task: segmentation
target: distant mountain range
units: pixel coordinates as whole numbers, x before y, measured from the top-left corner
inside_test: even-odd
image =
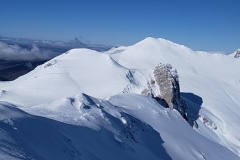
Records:
[[[59,53],[63,53],[67,51],[68,50],[75,48],[86,48],[98,51],[104,51],[108,50],[114,46],[109,46],[100,44],[84,43],[78,38],[74,38],[73,40],[65,41],[67,42],[62,41],[58,41],[42,40],[35,40],[19,38],[9,38],[0,36],[0,42],[2,42],[6,43],[10,45],[18,45],[23,48],[29,49],[30,50],[32,48],[33,44],[37,45],[39,49],[48,50]]]

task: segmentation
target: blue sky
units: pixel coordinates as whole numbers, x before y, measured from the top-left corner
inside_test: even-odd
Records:
[[[59,40],[69,40],[80,36],[82,40],[111,45],[131,45],[149,36],[158,38],[158,37],[167,39],[177,43],[185,45],[195,50],[224,51],[228,53],[240,48],[240,0],[0,0],[0,35],[12,37],[38,39]]]

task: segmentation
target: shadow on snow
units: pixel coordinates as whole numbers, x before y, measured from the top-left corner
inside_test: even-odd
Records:
[[[101,128],[97,130],[82,126],[68,124],[42,117],[30,115],[23,111],[14,107],[13,105],[0,104],[0,113],[9,115],[8,121],[0,121],[0,133],[1,137],[0,144],[0,154],[6,155],[17,158],[24,159],[72,159],[105,159],[103,160],[112,159],[146,159],[171,160],[171,158],[162,145],[164,142],[161,138],[160,134],[157,132],[150,126],[137,119],[132,116],[125,113],[121,113],[121,116],[125,117],[130,125],[123,124],[119,119],[107,113],[104,113],[111,124],[110,130],[100,126]],[[119,133],[118,136],[111,130],[113,127]],[[16,118],[16,115],[21,115],[20,118]]]
[[[188,116],[188,123],[192,126],[194,126],[195,122],[198,118],[199,116],[199,112],[201,108],[201,106],[203,102],[202,98],[199,96],[192,93],[188,93],[180,92],[181,96],[186,102],[188,106],[187,114]],[[195,127],[197,127],[196,125]]]

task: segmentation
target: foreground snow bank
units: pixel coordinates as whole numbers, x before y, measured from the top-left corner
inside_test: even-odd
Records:
[[[108,101],[99,99],[83,94],[71,98],[58,100],[52,103],[28,108],[28,112],[32,114],[32,116],[16,108],[10,104],[0,104],[1,113],[0,130],[1,134],[0,147],[1,145],[0,156],[2,158],[7,157],[19,159],[152,159],[173,160],[197,159],[201,160],[212,159],[239,159],[232,152],[220,145],[210,141],[193,130],[176,110],[172,110],[164,108],[157,103],[154,99],[140,95],[132,94],[125,94],[112,97]],[[2,117],[6,114],[8,116]]]

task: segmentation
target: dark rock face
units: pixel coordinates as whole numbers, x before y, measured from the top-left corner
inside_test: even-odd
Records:
[[[36,67],[39,65],[43,64],[45,61],[28,62],[22,61],[1,61],[0,59],[0,81],[10,81],[14,80],[19,77],[31,71]]]
[[[187,110],[187,106],[185,102],[181,97],[180,95],[179,78],[176,70],[172,68],[173,67],[169,64],[160,64],[154,68],[153,73],[153,77],[147,85],[147,88],[142,91],[142,94],[149,96],[150,96],[156,99],[164,106],[169,108],[178,110],[181,115],[186,119],[187,119],[186,110]]]
[[[235,53],[234,58],[240,58],[240,50],[239,48],[236,52],[235,50]]]

